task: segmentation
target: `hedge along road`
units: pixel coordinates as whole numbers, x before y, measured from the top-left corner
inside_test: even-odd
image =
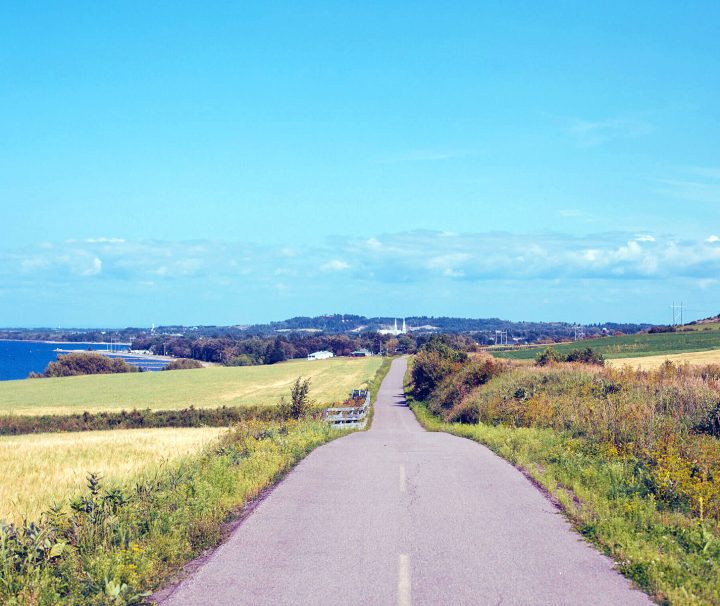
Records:
[[[329,443],[310,454],[191,576],[163,597],[157,596],[163,606],[216,605],[376,605],[447,604],[648,605],[653,603],[613,569],[612,562],[581,539],[557,510],[520,472],[481,445],[449,434],[425,432],[405,403],[403,388],[406,360],[395,360],[379,391],[372,428]]]

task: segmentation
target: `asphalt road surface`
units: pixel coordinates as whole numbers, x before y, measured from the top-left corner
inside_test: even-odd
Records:
[[[206,605],[462,605],[649,605],[651,601],[614,570],[611,561],[584,542],[552,505],[520,472],[479,444],[447,434],[425,432],[406,405],[402,392],[406,360],[395,360],[380,390],[371,431],[355,433],[317,449],[299,464],[211,556],[161,602],[165,606]]]

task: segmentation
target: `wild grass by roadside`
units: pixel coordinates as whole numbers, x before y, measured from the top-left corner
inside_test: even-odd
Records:
[[[220,541],[223,524],[242,506],[278,479],[314,448],[345,433],[332,430],[322,422],[305,420],[280,423],[247,422],[226,433],[202,454],[165,467],[131,487],[103,487],[94,477],[90,478],[87,493],[71,502],[71,509],[51,508],[38,522],[0,528],[0,603],[11,605],[133,605],[146,603],[149,594],[190,559]]]
[[[481,357],[469,358],[439,342],[431,342],[415,356],[409,383],[409,392],[421,402],[412,404],[420,420],[430,429],[447,431],[481,442],[518,466],[556,498],[581,531],[617,559],[623,572],[656,598],[671,605],[720,604],[720,368],[711,366],[700,368],[668,364],[653,372],[608,369],[595,365],[561,363],[538,367]]]
[[[380,386],[388,373],[392,364],[393,358],[384,357],[382,363],[372,380],[368,384],[367,388],[370,393],[370,400],[371,404],[367,419],[366,429],[370,429],[374,415],[374,406]]]
[[[428,411],[424,403],[412,402],[411,407],[422,424],[430,431],[444,431],[482,443],[526,473],[556,500],[581,534],[597,545],[617,562],[620,570],[661,603],[688,606],[720,604],[720,533],[715,522],[692,519],[685,515],[660,508],[647,487],[652,481],[650,472],[636,459],[630,456],[618,457],[605,452],[583,439],[573,438],[551,429],[498,426],[482,424],[446,423]]]

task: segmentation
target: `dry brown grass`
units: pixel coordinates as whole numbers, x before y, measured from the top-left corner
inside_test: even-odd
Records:
[[[606,360],[606,364],[613,368],[620,368],[628,366],[634,369],[649,370],[655,370],[659,368],[667,361],[671,361],[675,364],[682,364],[687,363],[693,365],[699,365],[720,364],[720,350],[709,350],[711,351],[692,352],[677,354],[652,356]]]

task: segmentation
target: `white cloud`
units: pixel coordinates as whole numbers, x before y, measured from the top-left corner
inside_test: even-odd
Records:
[[[346,270],[350,268],[349,264],[341,260],[334,259],[322,265],[322,269],[328,271],[342,271]]]
[[[662,279],[680,277],[704,280],[720,275],[720,236],[696,240],[683,240],[646,234],[609,233],[579,237],[563,234],[457,233],[426,230],[383,234],[367,239],[339,238],[304,249],[302,255],[290,256],[281,248],[243,242],[177,242],[145,241],[57,243],[47,246],[0,252],[0,279],[6,284],[22,282],[71,284],[78,281],[98,280],[128,283],[183,281],[233,283],[247,289],[271,287],[280,277],[284,286],[295,288],[300,282],[311,285],[334,274],[347,276],[356,282],[393,283],[438,283],[445,281],[461,281],[563,279]]]

